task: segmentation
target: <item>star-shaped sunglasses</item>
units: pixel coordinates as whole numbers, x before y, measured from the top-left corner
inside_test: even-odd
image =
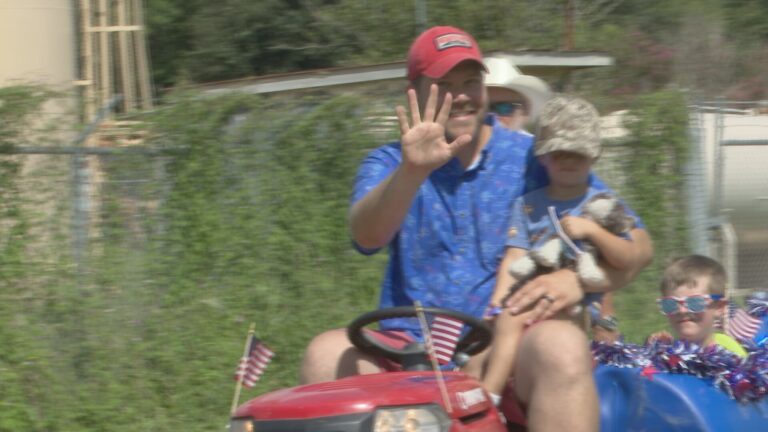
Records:
[[[662,314],[666,315],[670,315],[678,312],[683,305],[689,313],[702,313],[712,301],[716,301],[722,299],[724,295],[714,294],[710,294],[708,295],[694,295],[682,297],[676,297],[670,296],[658,298],[657,303]]]

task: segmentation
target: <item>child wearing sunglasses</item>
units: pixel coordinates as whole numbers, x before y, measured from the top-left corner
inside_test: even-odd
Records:
[[[724,334],[716,331],[716,322],[722,319],[727,310],[727,302],[724,297],[725,293],[725,271],[722,265],[713,259],[700,255],[690,255],[674,259],[664,270],[660,288],[662,295],[657,301],[659,309],[668,319],[673,332],[679,339],[703,346],[719,345],[742,357],[746,357],[746,351],[735,340]],[[648,342],[673,342],[673,336],[664,330],[653,334],[648,338]]]

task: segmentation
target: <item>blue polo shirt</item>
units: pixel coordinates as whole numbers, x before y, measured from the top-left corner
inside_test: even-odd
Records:
[[[533,139],[531,135],[508,130],[492,121],[493,127],[492,135],[475,164],[466,169],[455,158],[433,172],[419,189],[399,231],[389,245],[389,261],[381,288],[380,307],[411,305],[416,301],[427,307],[433,306],[456,310],[480,317],[488,303],[494,286],[497,268],[504,253],[509,221],[514,200],[524,192],[542,187],[548,183],[546,172],[533,155]],[[357,174],[351,200],[354,204],[390,175],[401,164],[401,149],[399,141],[375,149],[363,160]],[[405,329],[419,336],[419,324],[413,319],[394,319],[381,323],[382,329]],[[377,251],[357,247],[362,253],[371,254]],[[591,182],[595,187],[606,188],[596,179]]]

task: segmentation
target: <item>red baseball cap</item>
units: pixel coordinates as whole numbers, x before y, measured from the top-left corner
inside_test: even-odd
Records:
[[[482,54],[474,38],[463,30],[449,26],[436,26],[425,31],[417,37],[410,48],[408,56],[408,79],[412,81],[422,75],[433,79],[440,78],[462,61],[469,60],[477,61],[485,70],[482,58]]]

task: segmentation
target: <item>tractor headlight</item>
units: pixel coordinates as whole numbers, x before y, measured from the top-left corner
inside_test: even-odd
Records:
[[[252,419],[242,418],[237,419],[231,419],[229,425],[229,432],[254,432],[254,427]]]
[[[395,408],[380,408],[375,412],[373,422],[373,432],[443,432],[448,431],[450,424],[450,420],[444,412],[436,405]]]

